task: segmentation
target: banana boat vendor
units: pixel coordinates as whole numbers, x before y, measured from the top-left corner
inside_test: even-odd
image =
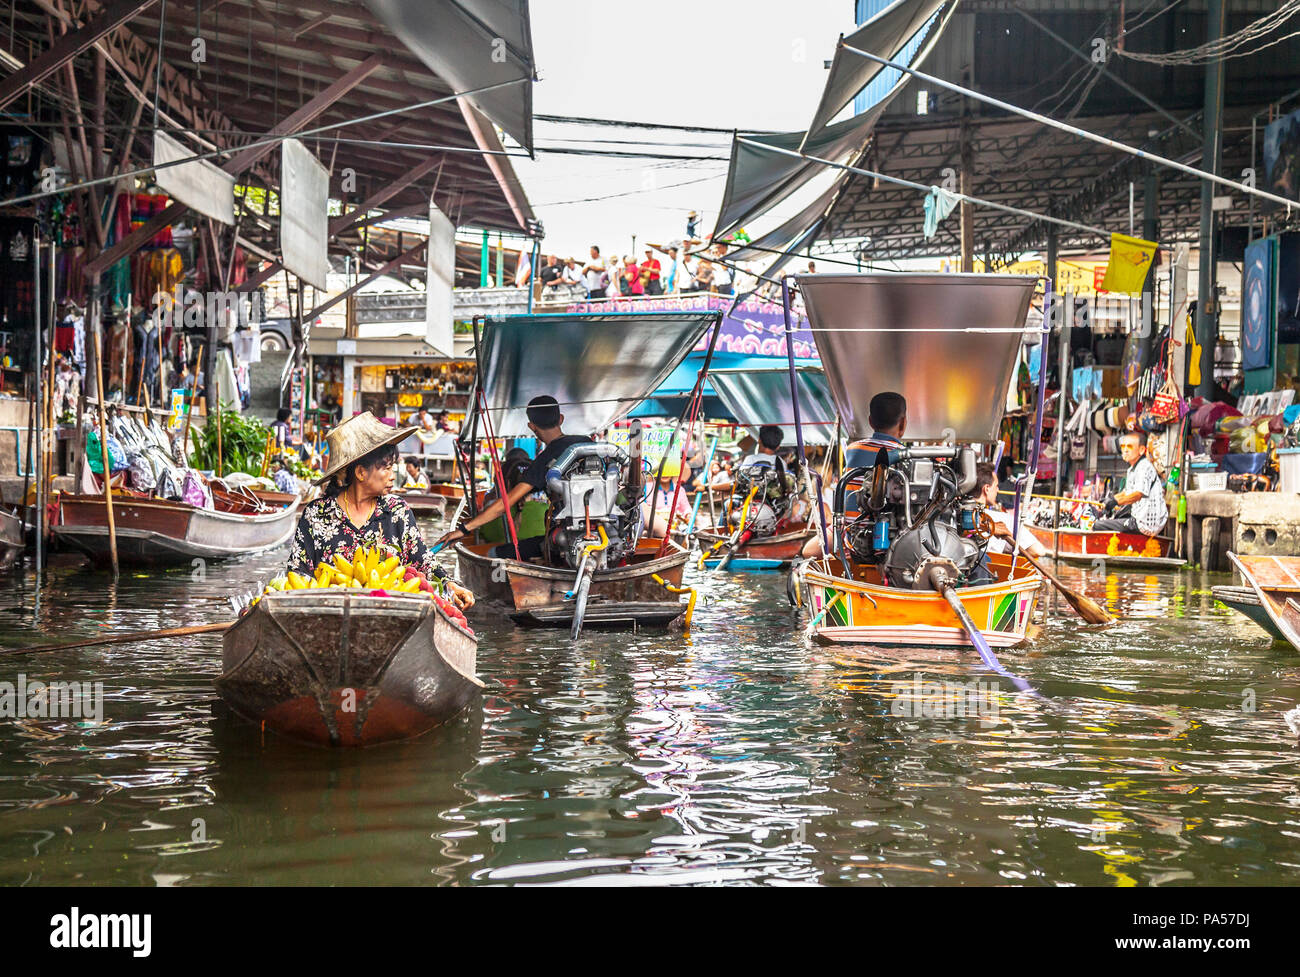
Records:
[[[463,610],[474,605],[473,593],[452,581],[434,560],[408,504],[393,492],[398,443],[410,436],[417,427],[393,428],[382,423],[368,410],[341,423],[325,437],[329,447],[330,466],[317,484],[325,487],[325,495],[305,505],[294,536],[287,569],[310,577],[318,564],[338,556],[351,560],[358,547],[391,547],[405,565],[414,567],[430,579],[445,579],[448,596]]]

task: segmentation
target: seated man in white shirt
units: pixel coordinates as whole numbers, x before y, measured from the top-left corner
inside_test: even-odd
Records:
[[[1120,438],[1121,455],[1129,465],[1121,490],[1106,500],[1107,517],[1096,522],[1093,528],[1097,531],[1140,533],[1153,537],[1163,531],[1169,518],[1163,484],[1147,453],[1147,438],[1144,432],[1128,432]]]
[[[1013,514],[1002,509],[997,503],[998,483],[993,466],[986,462],[977,465],[977,480],[974,498],[985,505],[985,512],[992,520],[994,525],[993,536],[988,542],[987,551],[997,553],[1011,553],[1013,548],[1012,521]],[[1037,558],[1046,557],[1046,550],[1028,530],[1022,517],[1018,535],[1021,551]]]

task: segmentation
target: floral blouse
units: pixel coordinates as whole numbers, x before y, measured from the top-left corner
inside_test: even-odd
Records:
[[[287,569],[311,577],[319,563],[338,555],[351,560],[358,546],[370,548],[381,545],[395,549],[403,564],[414,567],[433,579],[446,576],[437,565],[418,527],[413,513],[405,501],[394,495],[382,495],[376,501],[373,513],[360,530],[348,519],[336,496],[315,499],[304,508],[295,533]]]

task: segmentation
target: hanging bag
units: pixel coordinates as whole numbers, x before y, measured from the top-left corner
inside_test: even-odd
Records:
[[[1182,398],[1177,384],[1173,376],[1173,370],[1167,367],[1163,384],[1153,398],[1150,413],[1158,420],[1164,423],[1171,423],[1182,418],[1186,410],[1186,405]]]

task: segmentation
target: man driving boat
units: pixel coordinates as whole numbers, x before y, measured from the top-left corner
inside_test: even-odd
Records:
[[[429,578],[445,579],[449,596],[464,610],[474,605],[473,593],[457,584],[436,564],[407,503],[393,492],[398,443],[413,434],[415,427],[395,429],[381,422],[368,410],[341,423],[325,437],[329,446],[330,467],[316,484],[324,486],[325,495],[305,505],[295,533],[287,569],[310,577],[319,564],[339,555],[351,561],[358,547],[388,547],[396,551],[402,563],[415,568]]]
[[[502,516],[507,506],[514,507],[532,493],[545,490],[547,473],[552,463],[571,445],[594,443],[591,437],[583,435],[566,435],[561,431],[564,418],[555,397],[547,395],[541,395],[530,400],[527,406],[528,427],[545,447],[528,467],[517,484],[508,490],[505,500],[496,499],[458,529],[454,529],[443,535],[437,543],[441,547],[465,538],[476,529]],[[542,558],[545,535],[519,539],[519,558],[526,561]],[[508,541],[492,550],[490,555],[495,558],[514,557],[514,546]]]
[[[879,449],[866,442],[873,441],[902,445],[907,423],[907,402],[903,395],[895,392],[882,392],[873,396],[869,404],[868,420],[873,430],[870,438],[851,443],[845,453],[845,471],[859,467],[874,468]],[[801,556],[811,558],[824,556],[821,534],[816,534],[804,545]],[[845,502],[847,510],[856,510],[858,506],[858,492],[849,492]],[[828,494],[833,494],[833,486],[828,486]]]

